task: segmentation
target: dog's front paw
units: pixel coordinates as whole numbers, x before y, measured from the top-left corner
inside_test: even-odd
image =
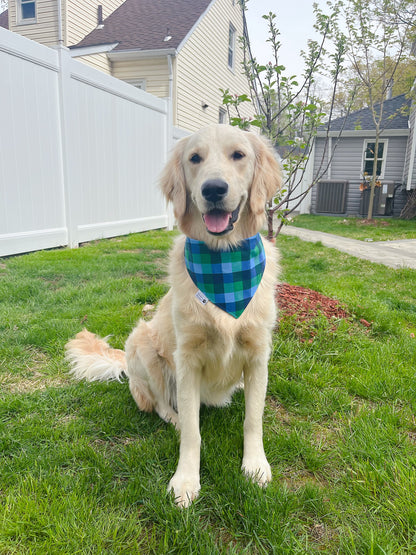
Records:
[[[188,507],[198,496],[200,489],[200,484],[199,475],[193,478],[190,476],[184,476],[177,472],[176,472],[169,483],[168,492],[173,491],[174,493],[176,503],[179,507],[184,508]]]
[[[243,458],[242,469],[246,476],[262,487],[266,486],[270,482],[272,478],[271,468],[266,458],[262,457],[263,458]]]

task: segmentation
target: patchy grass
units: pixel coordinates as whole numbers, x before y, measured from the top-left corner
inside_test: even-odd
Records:
[[[352,318],[330,321],[320,316],[306,324],[284,316],[274,339],[264,425],[265,447],[275,478],[265,491],[249,483],[240,473],[245,396],[239,392],[226,409],[206,408],[201,409],[201,496],[189,510],[178,510],[165,490],[179,457],[177,433],[153,414],[139,413],[125,383],[95,384],[75,383],[69,378],[63,355],[64,343],[84,326],[102,335],[112,334],[111,343],[120,348],[146,304],[156,302],[166,290],[166,263],[173,233],[153,232],[89,244],[77,250],[55,250],[0,260],[0,554],[174,553],[346,553],[414,553],[416,549],[416,431],[415,419],[416,317],[416,270],[390,270],[293,237],[279,237],[284,281],[311,288],[345,303]],[[361,317],[372,323],[370,328],[359,325]]]
[[[376,218],[369,222],[363,218],[349,217],[337,217],[313,215],[299,215],[294,217],[290,225],[292,225],[316,231],[320,231],[364,241],[369,239],[375,241],[381,241],[405,239],[416,239],[416,220],[404,220],[389,218]]]

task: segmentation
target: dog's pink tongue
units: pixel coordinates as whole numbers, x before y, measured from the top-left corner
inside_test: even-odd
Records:
[[[231,213],[220,211],[213,211],[204,215],[205,224],[209,232],[214,233],[221,233],[226,230],[229,224]]]

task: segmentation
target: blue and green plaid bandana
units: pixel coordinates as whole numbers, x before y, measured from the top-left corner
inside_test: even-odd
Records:
[[[189,275],[198,289],[197,297],[204,304],[208,300],[237,319],[243,312],[255,293],[262,278],[266,261],[265,252],[261,238],[258,234],[245,240],[237,247],[218,251],[210,249],[204,242],[187,238],[185,244],[185,262]]]

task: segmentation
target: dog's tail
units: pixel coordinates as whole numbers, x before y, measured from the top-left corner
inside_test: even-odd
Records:
[[[126,357],[124,351],[117,349],[112,349],[106,341],[84,329],[83,331],[79,333],[65,346],[66,352],[66,357],[72,367],[70,371],[78,380],[85,379],[88,381],[103,381],[116,380],[121,381],[122,376],[127,374],[127,366]]]

